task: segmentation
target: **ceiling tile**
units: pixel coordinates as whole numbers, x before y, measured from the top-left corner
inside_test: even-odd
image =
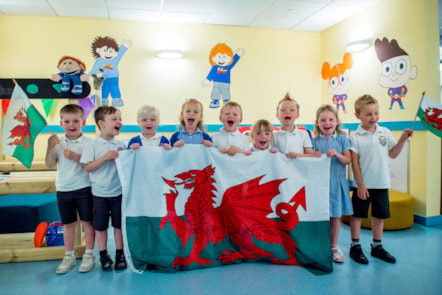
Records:
[[[253,16],[254,17],[263,13],[275,0],[240,0],[242,1],[234,0],[221,0],[215,11],[216,14],[229,15]]]
[[[106,8],[102,7],[79,6],[63,5],[56,5],[55,7],[54,5],[55,12],[60,16],[78,17],[101,18],[108,18],[109,16],[107,12]]]
[[[226,14],[228,15],[218,14],[214,14],[214,15],[209,16],[205,23],[212,24],[226,25],[237,26],[249,26],[249,24],[255,19],[252,17],[242,16],[236,15],[232,15]]]
[[[115,19],[127,20],[146,21],[158,21],[159,17],[159,13],[158,11],[150,10],[143,10],[137,9],[139,10],[131,9],[123,9],[109,8],[109,12],[110,18]]]
[[[164,0],[163,9],[162,11],[169,12],[173,12],[208,13],[212,13],[215,9],[220,1],[221,0],[185,0],[187,1],[179,0]]]
[[[204,23],[208,16],[208,14],[198,13],[179,13],[167,12],[163,12],[159,15],[159,19],[160,21],[171,22],[175,22],[180,23],[178,22],[187,23]]]
[[[111,8],[124,8],[129,9],[160,10],[161,0],[106,0],[107,6]]]
[[[6,14],[32,15],[49,16],[53,16],[55,15],[51,8],[45,2],[43,3],[31,3],[23,5],[20,4],[20,2],[15,3],[8,3],[0,2],[0,11]]]

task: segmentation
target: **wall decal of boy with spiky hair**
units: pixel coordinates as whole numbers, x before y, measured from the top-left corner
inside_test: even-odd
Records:
[[[119,76],[118,65],[123,55],[132,45],[132,40],[124,40],[120,47],[114,38],[107,36],[103,37],[99,36],[94,39],[91,47],[93,56],[97,59],[90,73],[93,77],[98,73],[102,73],[104,79],[102,84],[101,93],[102,102],[101,105],[108,105],[108,100],[109,94],[112,98],[112,105],[116,107],[120,107],[124,106],[119,87]]]
[[[401,109],[405,109],[402,102],[402,98],[407,94],[407,87],[404,85],[410,80],[417,78],[417,67],[411,63],[410,56],[399,46],[397,41],[393,38],[390,42],[387,38],[383,38],[382,41],[380,39],[376,39],[374,46],[378,58],[382,65],[382,68],[379,83],[382,87],[388,88],[388,94],[391,99],[389,110],[392,110],[394,104],[396,101]]]
[[[213,85],[211,95],[212,100],[209,106],[211,108],[218,108],[220,104],[218,100],[222,99],[225,104],[231,100],[230,89],[230,81],[231,83],[230,74],[231,70],[239,60],[241,56],[245,53],[244,49],[239,48],[234,55],[231,48],[224,43],[217,43],[212,49],[210,54],[209,61],[212,66],[211,70],[206,78],[202,83],[203,88],[209,86],[211,81],[213,81]]]

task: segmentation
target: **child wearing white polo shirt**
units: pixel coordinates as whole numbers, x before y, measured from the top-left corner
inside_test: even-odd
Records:
[[[172,148],[167,138],[157,133],[156,130],[160,121],[160,115],[159,111],[156,107],[147,105],[143,105],[138,109],[137,114],[137,121],[142,130],[141,134],[138,135],[130,139],[128,146],[131,149],[137,149],[141,146],[163,146],[166,150],[170,150]]]
[[[127,266],[123,250],[123,238],[121,226],[121,213],[122,189],[115,162],[120,150],[126,149],[125,144],[114,137],[119,134],[122,127],[121,114],[119,110],[112,106],[101,106],[95,110],[95,120],[101,134],[90,144],[86,146],[82,155],[80,162],[84,164],[84,168],[90,175],[94,205],[94,225],[96,233],[97,242],[100,253],[100,260],[103,270],[111,270],[113,262],[110,256],[107,252],[107,246],[109,217],[111,217],[116,247],[116,258],[115,270],[125,270]]]
[[[238,153],[250,154],[250,146],[249,137],[239,132],[238,128],[238,124],[242,122],[242,110],[241,106],[237,102],[229,101],[222,106],[220,113],[220,120],[223,124],[223,128],[221,129],[219,133],[215,133],[212,137],[213,144],[215,148],[219,149],[219,151],[225,154],[232,156]]]
[[[312,143],[310,137],[306,131],[298,129],[295,124],[295,120],[299,117],[299,104],[287,93],[284,98],[279,101],[276,115],[282,125],[281,130],[274,133],[274,137],[271,145],[290,158],[307,157],[313,157],[313,152]]]
[[[88,174],[79,163],[85,145],[90,144],[93,140],[83,135],[82,128],[85,124],[83,109],[79,105],[71,104],[67,104],[61,108],[60,113],[61,120],[60,125],[65,131],[65,135],[60,137],[53,133],[49,138],[45,161],[48,168],[57,168],[56,182],[57,202],[64,229],[63,237],[64,241],[65,255],[61,263],[56,270],[56,274],[64,274],[70,271],[76,265],[76,258],[74,253],[75,231],[78,213],[84,231],[85,245],[86,249],[78,272],[90,272],[95,266],[95,257],[93,253],[95,241],[95,233],[92,225],[93,217],[93,205],[91,189],[91,183]]]
[[[377,100],[369,95],[364,95],[355,100],[355,115],[361,122],[357,130],[350,135],[351,146],[352,168],[356,188],[353,189],[352,201],[354,214],[351,218],[351,235],[352,241],[350,251],[350,257],[357,262],[363,264],[367,264],[368,260],[362,250],[359,240],[362,219],[367,217],[368,213],[369,204],[372,203],[372,228],[373,242],[371,246],[371,255],[387,262],[393,263],[397,260],[381,246],[381,242],[383,231],[384,219],[390,217],[388,189],[391,187],[391,179],[389,163],[389,158],[396,158],[400,153],[406,141],[413,134],[412,130],[408,129],[404,130],[399,140],[395,140],[390,131],[386,128],[378,125],[379,117],[379,106]]]

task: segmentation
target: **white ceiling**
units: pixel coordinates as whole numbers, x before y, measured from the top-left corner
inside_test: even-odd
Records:
[[[381,0],[0,0],[0,14],[79,17],[145,21],[224,25],[294,30],[320,32],[354,15]]]

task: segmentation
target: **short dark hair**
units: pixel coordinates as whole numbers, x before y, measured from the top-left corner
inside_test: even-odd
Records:
[[[98,126],[99,126],[98,123],[100,120],[103,121],[105,120],[105,116],[114,114],[119,111],[118,109],[112,106],[99,106],[95,111],[95,121],[97,125]]]
[[[64,113],[65,114],[80,114],[83,119],[84,117],[84,111],[82,107],[76,104],[67,104],[60,109],[60,116],[62,119]]]

